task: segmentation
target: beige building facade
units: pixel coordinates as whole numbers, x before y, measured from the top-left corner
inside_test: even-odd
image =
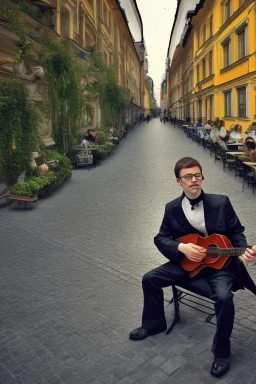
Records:
[[[105,63],[116,71],[119,83],[129,91],[130,101],[127,110],[128,119],[134,119],[144,111],[144,82],[145,74],[143,65],[145,52],[143,32],[141,34],[141,41],[135,42],[131,33],[125,13],[118,0],[83,0],[79,1],[69,0],[42,0],[38,1],[25,1],[22,10],[23,19],[29,29],[35,53],[34,58],[18,65],[14,62],[20,45],[18,37],[11,31],[7,22],[0,22],[0,76],[9,77],[15,69],[18,76],[26,85],[30,91],[31,102],[39,103],[44,101],[37,89],[37,79],[44,77],[44,70],[41,66],[38,57],[41,47],[38,41],[44,27],[48,28],[57,36],[71,40],[79,57],[86,61],[90,55],[99,54]],[[84,121],[84,130],[91,126],[100,128],[100,105],[96,99],[92,104],[94,112],[92,121]],[[51,144],[51,123],[45,121],[40,128],[41,135],[46,144]],[[142,21],[141,22],[141,30],[143,31]],[[139,12],[135,6],[135,12]]]

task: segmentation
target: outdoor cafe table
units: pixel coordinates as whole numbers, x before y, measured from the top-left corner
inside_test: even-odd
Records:
[[[250,166],[254,168],[255,166],[256,168],[256,162],[243,162],[244,164]]]
[[[242,163],[248,166],[254,170],[254,175],[256,175],[256,162],[244,162]]]
[[[240,155],[244,155],[245,153],[246,152],[238,151],[234,152],[228,151],[225,153],[232,156]]]
[[[237,143],[227,143],[227,146],[229,150],[238,150],[238,147],[243,147],[244,145],[245,144],[241,143],[235,142]]]

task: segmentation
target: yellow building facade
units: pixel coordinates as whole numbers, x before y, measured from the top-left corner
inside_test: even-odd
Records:
[[[150,96],[148,82],[146,78],[145,77],[144,84],[144,117],[146,117],[150,112]]]
[[[227,130],[233,124],[241,124],[244,132],[256,118],[256,3],[252,0],[201,0],[195,11],[187,13],[187,22],[183,32],[182,38],[174,53],[168,72],[168,91],[169,109],[173,116],[181,119],[190,118],[194,120],[200,117],[213,120],[217,117],[224,120]]]

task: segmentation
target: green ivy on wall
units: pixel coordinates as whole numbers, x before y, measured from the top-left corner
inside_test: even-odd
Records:
[[[102,122],[103,126],[107,126],[107,127],[112,125],[119,126],[124,112],[128,102],[128,91],[123,87],[118,84],[117,73],[114,68],[110,68],[102,61],[100,57],[97,56],[92,58],[92,65],[94,65],[94,71],[99,80],[94,83],[95,90],[98,94],[100,104],[101,108]]]
[[[46,75],[44,81],[46,80],[49,86],[49,95],[48,112],[52,122],[53,133],[53,137],[59,152],[64,153],[73,145],[74,140],[78,135],[78,122],[82,115],[85,108],[83,89],[81,79],[85,70],[84,66],[75,55],[69,42],[63,39],[58,39],[45,35],[43,42],[43,49],[40,56],[41,62],[46,71]]]
[[[26,87],[16,79],[6,79],[2,78],[0,81],[0,174],[2,179],[7,185],[11,185],[15,183],[22,172],[29,167],[32,152],[37,150],[37,145],[39,138],[37,129],[38,125],[38,115],[35,108],[27,99],[28,97],[28,91]]]

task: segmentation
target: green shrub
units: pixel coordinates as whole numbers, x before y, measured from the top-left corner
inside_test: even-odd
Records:
[[[32,197],[33,196],[40,190],[40,186],[34,181],[32,180],[28,180],[30,181],[15,184],[10,190],[10,194],[22,196]]]
[[[115,148],[115,145],[113,143],[109,142],[105,142],[104,145],[100,146],[99,145],[98,152],[99,158],[103,158],[108,156],[107,155]]]
[[[6,79],[2,78],[0,81],[0,177],[7,185],[11,185],[15,183],[22,172],[30,167],[31,157],[32,152],[37,149],[38,132],[37,129],[39,119],[35,109],[28,100],[29,93],[26,87],[17,80],[11,79]]]
[[[25,182],[16,184],[11,188],[10,193],[11,194],[22,196],[27,196],[32,197],[41,190],[47,187],[51,186],[56,187],[62,184],[64,180],[72,175],[72,166],[70,160],[66,156],[62,155],[55,151],[49,150],[44,152],[44,156],[46,161],[57,160],[59,161],[59,169],[56,173],[51,171],[44,176],[34,176],[30,178]]]

